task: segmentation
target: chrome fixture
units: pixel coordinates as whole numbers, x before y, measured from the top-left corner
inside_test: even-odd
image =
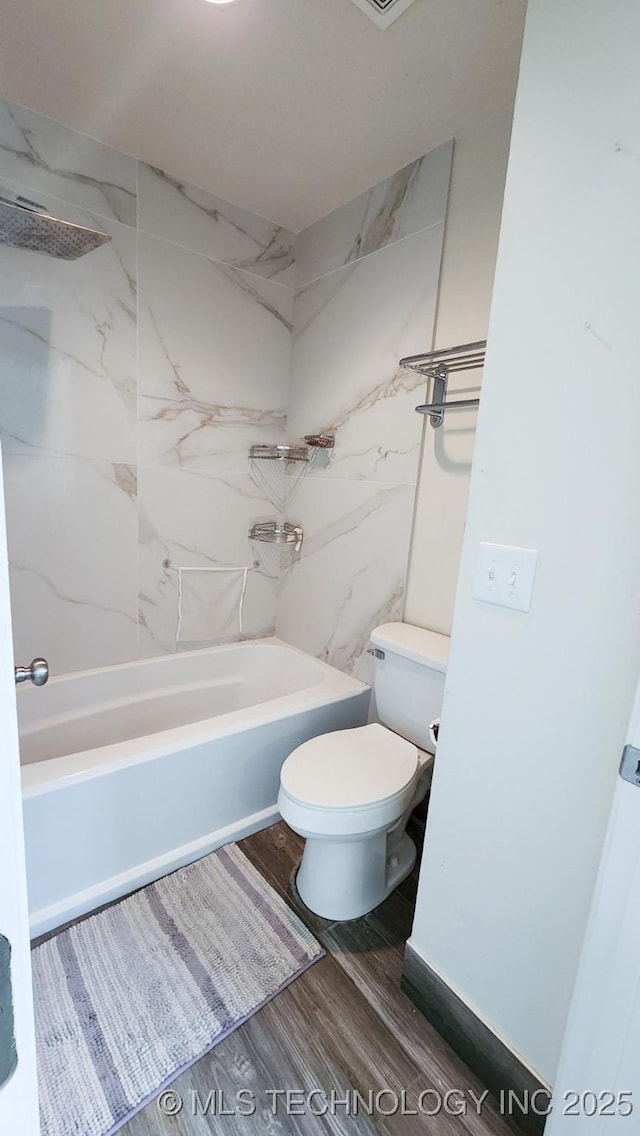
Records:
[[[0,244],[44,254],[66,260],[75,260],[112,239],[110,235],[51,216],[44,207],[19,195],[12,200],[0,194]]]
[[[303,531],[300,525],[283,522],[270,521],[253,524],[248,534],[250,539],[275,544],[294,544],[294,552],[299,552],[303,542]]]
[[[249,454],[250,459],[259,459],[309,462],[309,450],[304,446],[279,445],[271,444],[257,444],[251,446]]]
[[[19,684],[29,680],[36,686],[42,686],[46,684],[49,678],[49,668],[47,660],[43,658],[34,658],[29,667],[14,667],[15,684]]]
[[[479,398],[446,401],[449,374],[469,370],[479,369],[484,366],[485,358],[486,341],[480,341],[451,348],[403,358],[400,362],[400,367],[412,370],[434,380],[432,403],[420,405],[415,408],[418,413],[429,415],[432,427],[437,428],[443,424],[445,410],[460,409],[479,406]]]
[[[630,745],[626,745],[623,750],[622,757],[619,769],[619,775],[625,780],[632,784],[640,787],[640,749]]]
[[[335,447],[335,435],[326,435],[321,433],[306,435],[304,438],[305,443],[309,446],[321,449],[331,449]]]
[[[375,658],[375,659],[380,660],[384,660],[386,656],[384,651],[378,648],[368,648],[366,652]]]

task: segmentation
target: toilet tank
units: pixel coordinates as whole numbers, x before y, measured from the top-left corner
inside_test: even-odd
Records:
[[[385,725],[423,750],[433,753],[433,745],[429,736],[429,724],[440,715],[449,650],[449,637],[404,623],[396,622],[382,625],[373,631],[370,638],[374,648],[384,657],[375,656],[374,687],[378,718]]]

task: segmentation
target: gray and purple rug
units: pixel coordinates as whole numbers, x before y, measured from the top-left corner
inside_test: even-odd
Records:
[[[318,942],[233,843],[57,935],[32,951],[42,1136],[105,1136],[118,1130],[165,1087],[323,955]]]

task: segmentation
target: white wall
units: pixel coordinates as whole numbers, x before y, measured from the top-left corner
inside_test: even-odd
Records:
[[[636,0],[531,0],[527,20],[469,505],[453,632],[453,642],[412,945],[542,1078],[552,1083],[640,659],[640,525],[638,521],[640,386],[638,379],[638,267],[640,263],[640,71],[637,65],[640,13]],[[472,582],[480,539],[538,548],[539,562],[531,612],[523,615],[472,600]]]
[[[517,72],[513,66],[511,86],[507,85],[501,102],[476,114],[457,130],[434,346],[440,348],[486,339],[487,334],[510,137]],[[442,427],[434,431],[426,420],[416,504],[405,613],[406,621],[450,634],[456,584],[460,560],[477,417],[476,410],[449,413]],[[474,388],[461,397],[475,397],[481,373],[473,372],[451,378],[450,391]]]

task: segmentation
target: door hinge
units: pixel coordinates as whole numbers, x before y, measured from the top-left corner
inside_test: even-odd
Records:
[[[621,777],[630,783],[640,787],[640,749],[627,744],[623,750],[619,771]]]

